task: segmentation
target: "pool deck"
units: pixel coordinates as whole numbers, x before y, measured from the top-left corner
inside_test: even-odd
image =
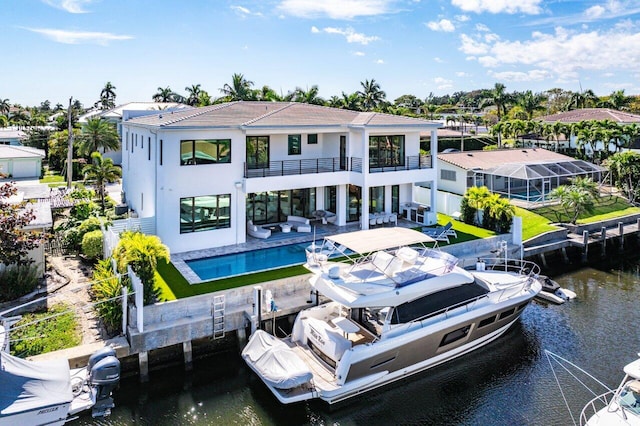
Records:
[[[248,236],[246,242],[241,244],[218,247],[214,248],[176,253],[171,255],[171,262],[191,285],[205,282],[188,266],[187,261],[204,258],[244,252],[255,250],[300,243],[309,242],[314,241],[314,232],[306,233],[291,232],[285,233],[277,233],[277,238],[260,239]],[[359,230],[359,223],[351,223],[345,226],[338,226],[330,224],[323,224],[319,222],[315,222],[311,225],[316,228],[315,239],[321,239],[328,235],[332,235],[355,231]],[[413,228],[418,227],[421,225],[398,217],[398,227]]]

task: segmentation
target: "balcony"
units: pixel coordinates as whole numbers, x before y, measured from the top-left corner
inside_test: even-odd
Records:
[[[380,173],[385,172],[404,171],[411,170],[428,169],[433,167],[431,155],[426,155],[422,156],[406,156],[404,164],[394,164],[378,166],[370,165],[369,173]]]
[[[327,173],[342,171],[347,171],[347,159],[343,159],[341,164],[340,156],[331,158],[323,158],[294,160],[272,161],[267,164],[260,164],[250,167],[245,162],[245,178],[250,178],[297,175]]]

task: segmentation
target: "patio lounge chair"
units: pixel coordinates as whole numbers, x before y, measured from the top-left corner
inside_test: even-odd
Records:
[[[247,234],[255,238],[265,239],[270,237],[271,235],[271,230],[262,228],[253,224],[252,219],[247,222]]]
[[[448,243],[450,242],[449,239],[450,236],[457,238],[457,233],[453,228],[453,224],[450,222],[445,225],[446,226],[440,227],[430,228],[426,227],[422,228],[422,232],[438,241],[445,241]]]

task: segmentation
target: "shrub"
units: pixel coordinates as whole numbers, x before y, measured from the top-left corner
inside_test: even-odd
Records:
[[[101,257],[103,253],[103,235],[101,230],[96,230],[85,233],[82,239],[82,253],[88,258],[93,260],[97,259]]]
[[[94,216],[92,216],[82,221],[79,226],[65,230],[63,239],[65,247],[69,250],[76,252],[81,250],[84,236],[86,233],[100,229],[100,219]]]
[[[38,283],[38,273],[36,265],[24,264],[22,265],[12,265],[5,268],[0,274],[0,302],[12,300],[29,293],[35,289]]]
[[[475,222],[477,210],[469,205],[468,198],[464,197],[462,199],[460,207],[461,211],[461,220],[465,223],[473,225]]]
[[[47,312],[41,313],[24,315],[21,320],[12,327],[10,338],[12,342],[12,354],[23,357],[36,355],[75,346],[81,343],[80,330],[74,313],[69,311],[70,307],[63,304],[58,304],[51,307]]]
[[[99,260],[94,270],[93,275],[93,283],[91,289],[92,295],[95,301],[100,303],[96,304],[97,312],[108,332],[112,334],[121,328],[122,316],[121,299],[116,297],[121,295],[123,285],[113,270],[111,259]],[[114,300],[108,300],[115,298]]]

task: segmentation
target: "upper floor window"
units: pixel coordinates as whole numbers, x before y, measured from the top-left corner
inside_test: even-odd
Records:
[[[307,143],[310,144],[317,144],[318,142],[318,135],[316,134],[308,134],[307,137]]]
[[[369,164],[371,168],[389,167],[400,166],[404,166],[405,162],[405,139],[404,135],[391,135],[387,136],[369,136]]]
[[[299,134],[295,135],[288,135],[288,155],[300,155],[301,153],[301,136],[302,135]]]
[[[180,233],[186,233],[225,228],[230,228],[230,208],[231,194],[225,194],[221,195],[215,195],[195,197],[180,198]]]
[[[206,164],[227,163],[231,162],[231,139],[207,139],[205,140],[181,140],[180,145],[180,165]]]
[[[247,136],[246,141],[246,147],[247,167],[251,169],[269,168],[270,142],[268,136]]]
[[[450,170],[441,169],[441,179],[443,180],[456,181],[456,171]]]

